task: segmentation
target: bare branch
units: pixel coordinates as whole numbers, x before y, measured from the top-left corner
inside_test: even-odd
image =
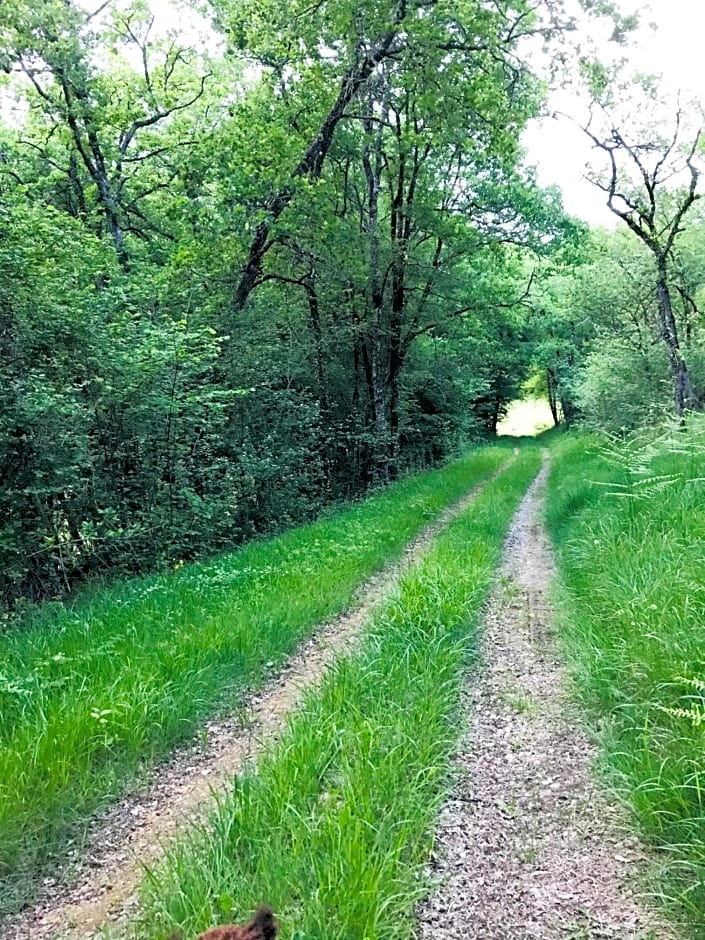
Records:
[[[85,22],[88,23],[93,19],[98,16],[111,4],[112,0],[105,0],[96,10],[91,13],[87,13],[85,18]]]
[[[184,110],[192,105],[204,95],[206,81],[211,77],[211,72],[201,77],[200,87],[196,94],[187,100],[171,107],[159,110],[148,116],[134,121],[130,127],[120,135],[118,147],[121,157],[124,156],[130,144],[139,130],[154,125],[168,117],[172,114]]]

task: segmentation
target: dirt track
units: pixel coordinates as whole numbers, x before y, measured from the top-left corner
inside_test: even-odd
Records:
[[[470,677],[463,697],[469,725],[455,766],[456,786],[442,814],[432,872],[443,883],[419,911],[419,940],[665,940],[672,935],[634,895],[632,886],[645,861],[635,839],[622,835],[618,814],[599,794],[589,775],[594,749],[582,732],[566,691],[566,675],[557,655],[547,592],[555,568],[541,520],[546,467],[523,500],[510,530],[502,568],[485,614],[484,669]],[[403,558],[362,587],[355,609],[320,629],[259,694],[251,695],[237,718],[209,723],[191,747],[183,749],[154,774],[151,785],[142,793],[124,800],[94,824],[87,851],[73,859],[60,878],[46,883],[38,903],[8,924],[3,935],[8,940],[95,936],[106,924],[122,922],[134,909],[144,863],[154,862],[187,821],[201,814],[216,791],[280,732],[286,717],[334,660],[352,648],[372,610],[392,591],[403,569],[421,559],[435,534],[474,497],[479,487],[443,515],[408,547]]]
[[[463,698],[468,727],[455,768],[455,788],[441,816],[432,871],[441,885],[419,911],[419,940],[664,940],[673,935],[633,893],[646,864],[636,839],[623,833],[618,813],[599,793],[589,773],[595,750],[583,732],[567,691],[567,678],[557,652],[548,592],[555,569],[550,546],[541,521],[547,465],[527,493],[510,529],[500,574],[486,610],[482,669],[470,678]]]

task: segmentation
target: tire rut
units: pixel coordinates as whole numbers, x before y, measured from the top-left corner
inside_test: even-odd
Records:
[[[469,678],[462,707],[469,723],[455,766],[453,791],[441,814],[430,876],[442,883],[419,909],[417,940],[665,940],[672,935],[634,890],[648,864],[636,837],[628,834],[620,813],[599,790],[589,772],[597,751],[580,726],[580,717],[570,699],[567,673],[561,662],[552,623],[554,616],[547,594],[555,569],[552,552],[541,520],[549,463],[545,457],[543,469],[528,491],[512,523],[499,576],[486,608],[481,669]]]

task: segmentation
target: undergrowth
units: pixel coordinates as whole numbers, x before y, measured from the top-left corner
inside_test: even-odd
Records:
[[[384,564],[398,557],[405,544],[448,505],[501,465],[508,455],[506,448],[483,448],[437,472],[409,477],[355,507],[266,542],[254,543],[214,561],[181,567],[170,574],[125,582],[87,596],[72,605],[52,605],[24,629],[0,635],[0,912],[13,910],[31,895],[33,877],[72,842],[82,838],[88,816],[123,790],[139,772],[193,733],[199,722],[219,707],[234,707],[244,686],[255,686],[317,624],[346,608],[357,586]]]
[[[560,605],[563,634],[577,688],[591,710],[604,745],[604,769],[632,811],[643,836],[656,847],[658,890],[677,918],[687,921],[690,940],[705,937],[705,646],[702,639],[705,616],[705,425],[694,420],[688,430],[675,428],[657,438],[636,437],[622,442],[583,437],[566,438],[555,445],[547,516],[557,549],[562,582]]]
[[[310,940],[397,940],[414,935],[413,907],[428,887],[422,871],[429,858],[434,820],[446,790],[449,762],[460,730],[457,709],[463,673],[474,656],[477,617],[500,555],[505,531],[521,495],[539,466],[538,448],[527,448],[510,468],[482,492],[436,541],[423,562],[405,575],[396,594],[372,619],[362,651],[336,663],[317,692],[310,692],[279,743],[266,752],[258,766],[238,778],[204,825],[191,831],[145,881],[141,917],[131,930],[136,938],[167,937],[175,928],[190,937],[211,924],[245,917],[263,900],[274,907],[283,925],[283,937]]]

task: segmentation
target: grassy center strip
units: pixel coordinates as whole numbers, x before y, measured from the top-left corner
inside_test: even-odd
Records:
[[[605,777],[630,806],[642,836],[656,848],[658,888],[678,918],[686,921],[688,938],[705,938],[705,673],[702,626],[705,619],[705,580],[703,576],[703,546],[705,542],[705,484],[702,473],[705,433],[697,426],[677,431],[672,438],[634,440],[612,444],[589,437],[570,437],[555,444],[548,513],[562,581],[558,605],[563,641],[577,689],[601,738]]]
[[[281,917],[284,937],[299,940],[367,940],[411,937],[414,905],[426,889],[422,871],[429,857],[434,820],[447,788],[449,764],[462,722],[457,710],[463,675],[474,655],[477,618],[501,553],[505,532],[521,496],[539,466],[539,450],[529,447],[441,533],[423,562],[405,575],[395,596],[374,616],[361,651],[338,662],[315,693],[309,694],[280,742],[264,754],[258,768],[236,779],[232,793],[221,801],[206,824],[187,833],[145,882],[141,918],[132,928],[136,937],[165,937],[177,926],[187,937],[210,925],[244,916],[263,900],[273,905]]]
[[[0,911],[11,911],[30,894],[32,875],[71,838],[79,838],[88,816],[123,789],[137,773],[191,734],[216,708],[232,707],[244,687],[256,686],[318,623],[343,611],[362,582],[378,569],[398,557],[406,544],[432,519],[509,458],[506,447],[482,448],[440,470],[407,478],[361,504],[266,542],[257,542],[208,563],[179,566],[170,574],[122,583],[87,596],[70,606],[47,607],[29,627],[0,636]]]

